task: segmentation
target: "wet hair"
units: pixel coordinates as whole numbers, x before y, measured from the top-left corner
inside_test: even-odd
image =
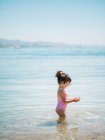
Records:
[[[69,75],[60,70],[58,72],[57,70],[55,77],[57,77],[58,83],[59,84],[63,83],[62,82],[66,83],[69,82],[70,84],[71,80],[71,79]]]

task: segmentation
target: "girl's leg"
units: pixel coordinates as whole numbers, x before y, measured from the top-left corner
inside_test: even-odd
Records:
[[[56,112],[59,116],[60,117],[65,118],[66,116],[64,111],[62,110],[56,110]]]
[[[56,112],[59,116],[59,119],[57,121],[58,125],[59,123],[62,124],[60,123],[65,123],[65,118],[66,116],[64,111],[62,110],[56,110]]]

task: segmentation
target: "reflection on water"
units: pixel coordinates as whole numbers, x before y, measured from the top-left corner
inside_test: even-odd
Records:
[[[96,123],[96,121],[90,121],[91,118],[89,118],[90,114],[79,112],[82,113],[82,120],[80,117],[81,115],[75,116],[76,112],[73,112],[73,113],[70,119],[69,117],[70,117],[68,113],[68,118],[64,119],[66,120],[58,119],[56,120],[53,114],[49,114],[54,117],[52,118],[48,118],[40,117],[36,119],[34,118],[29,121],[26,120],[20,121],[21,125],[20,128],[20,132],[19,129],[15,129],[14,132],[12,131],[11,130],[16,127],[14,121],[14,124],[12,124],[12,129],[7,131],[9,132],[7,133],[0,133],[0,139],[3,140],[16,140],[14,139],[21,140],[30,140],[28,139],[37,140],[83,140],[81,139],[88,140],[94,140],[92,139],[99,140],[104,140],[105,134],[105,126],[100,123],[100,127],[99,124],[99,120],[98,118]],[[87,120],[85,115],[89,115],[87,117]],[[26,128],[25,130],[24,128],[25,126]],[[19,123],[18,126],[19,128]],[[23,126],[23,130],[22,129]]]
[[[60,118],[57,120],[56,131],[57,129],[57,134],[59,138],[59,140],[68,140],[72,139],[70,140],[74,139],[78,130],[78,127],[75,126],[75,127],[70,126],[70,125],[67,119],[65,118],[66,119],[62,118],[64,119]]]

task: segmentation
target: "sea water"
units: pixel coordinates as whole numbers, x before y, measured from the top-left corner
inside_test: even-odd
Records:
[[[41,47],[13,48],[0,48],[0,139],[3,140],[53,140],[83,140],[81,139],[90,140],[104,140],[105,136],[105,47],[103,46],[52,46],[39,46]],[[68,104],[66,112],[66,123],[61,124],[57,123],[58,116],[55,112],[56,102],[57,104],[56,94],[58,86],[55,76],[57,70],[63,70],[64,72],[69,74],[72,79],[72,83],[66,90],[70,97],[79,97],[81,98],[80,102],[76,103],[72,103]]]

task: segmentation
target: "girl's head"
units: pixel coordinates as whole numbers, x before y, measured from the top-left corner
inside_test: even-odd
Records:
[[[59,84],[65,84],[65,87],[67,84],[67,86],[71,83],[71,79],[68,74],[64,73],[64,72],[60,70],[58,71],[57,72],[55,76],[57,77],[58,83]]]

